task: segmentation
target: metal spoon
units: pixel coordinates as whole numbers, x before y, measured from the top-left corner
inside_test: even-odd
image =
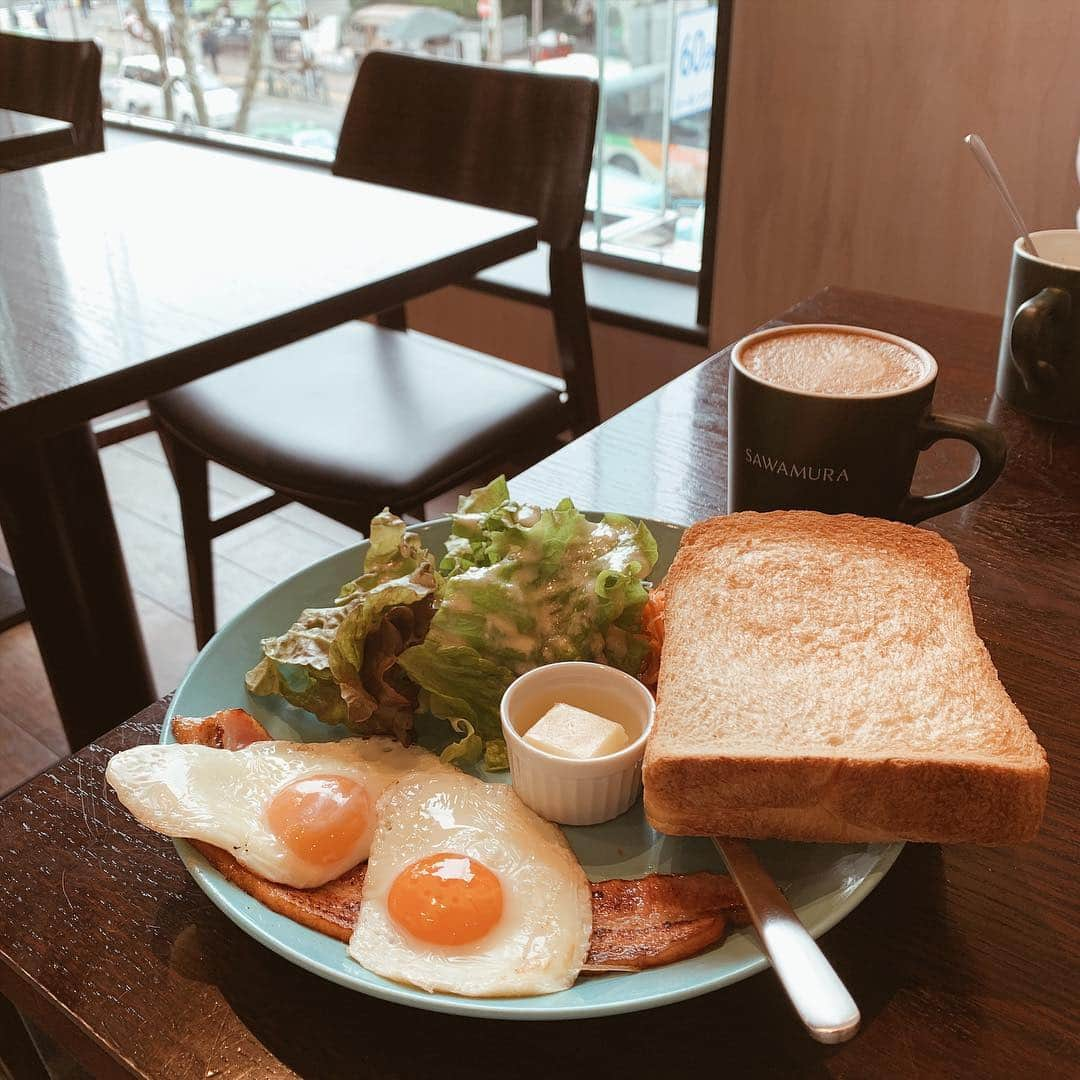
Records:
[[[998,167],[983,139],[978,134],[972,133],[965,136],[964,141],[972,151],[976,159],[994,185],[1013,220],[1015,227],[1022,236],[1029,251],[1038,257],[1038,253],[1026,225]]]
[[[854,1036],[860,1024],[860,1012],[850,994],[814,940],[807,931],[773,880],[745,841],[714,837],[713,842],[726,862],[730,874],[741,893],[762,946],[796,1011],[814,1039],[829,1044],[845,1042]]]

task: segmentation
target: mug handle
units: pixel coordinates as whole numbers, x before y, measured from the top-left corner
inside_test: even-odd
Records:
[[[908,495],[899,508],[898,519],[910,523],[916,523],[966,504],[983,494],[1001,474],[1007,460],[1007,443],[1001,431],[989,422],[971,417],[927,414],[920,423],[920,451],[925,451],[942,439],[959,439],[972,445],[977,451],[979,460],[975,470],[965,481],[950,490],[927,496]]]
[[[1055,362],[1061,351],[1060,327],[1063,321],[1068,318],[1071,308],[1071,294],[1064,290],[1054,287],[1046,287],[1018,307],[1012,321],[1010,336],[1010,351],[1013,364],[1022,379],[1025,389],[1030,393],[1052,389],[1059,377]]]

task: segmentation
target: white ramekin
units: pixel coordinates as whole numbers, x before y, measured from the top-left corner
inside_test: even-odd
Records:
[[[607,821],[625,812],[637,799],[641,786],[641,767],[645,744],[654,722],[655,704],[651,692],[635,678],[613,667],[585,662],[566,662],[539,667],[517,678],[505,691],[501,704],[501,720],[514,787],[521,799],[542,817],[564,825],[589,825]],[[632,741],[620,751],[596,759],[573,759],[554,756],[525,742],[522,735],[552,706],[560,702],[582,708],[624,724]]]

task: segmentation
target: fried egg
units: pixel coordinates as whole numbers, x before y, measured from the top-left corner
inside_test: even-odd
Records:
[[[469,996],[518,996],[550,993],[572,986],[586,958],[591,930],[591,899],[587,878],[560,830],[524,805],[509,785],[489,784],[463,773],[407,778],[385,793],[378,806],[377,824],[364,883],[360,913],[348,953],[368,970],[386,978],[425,989]]]
[[[457,770],[441,762],[435,754],[416,746],[406,748],[387,737],[320,743],[261,741],[234,751],[198,745],[144,745],[121,752],[110,760],[105,775],[121,802],[141,824],[168,836],[201,840],[228,851],[245,867],[269,881],[309,889],[333,880],[368,857],[376,824],[375,807],[384,790],[403,776],[457,774]]]

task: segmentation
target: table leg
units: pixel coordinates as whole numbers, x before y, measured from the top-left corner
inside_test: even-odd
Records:
[[[0,464],[0,521],[71,749],[81,747],[149,704],[156,696],[91,426],[82,425],[5,455]]]

